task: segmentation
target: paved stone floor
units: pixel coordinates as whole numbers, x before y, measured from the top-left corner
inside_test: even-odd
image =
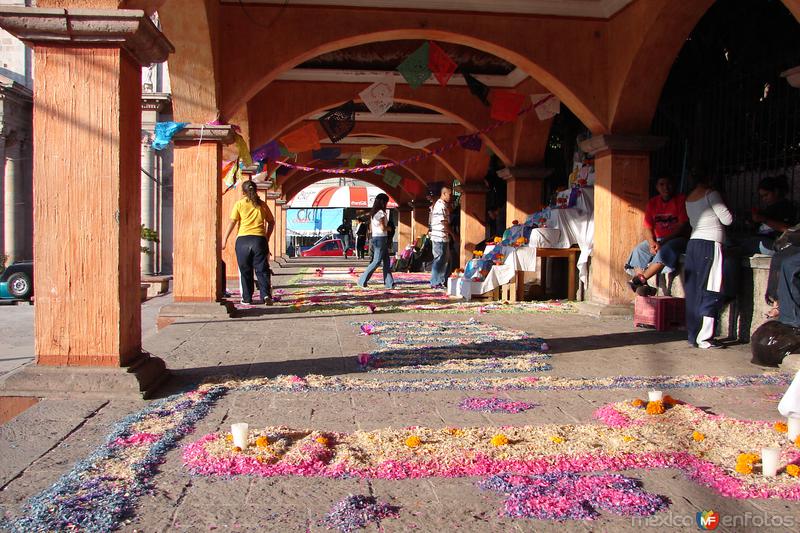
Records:
[[[381,521],[380,531],[553,531],[566,529],[579,531],[696,530],[695,513],[711,509],[740,522],[720,525],[722,531],[784,531],[800,529],[800,504],[776,499],[733,500],[695,483],[676,470],[636,470],[621,472],[642,481],[644,490],[669,497],[669,509],[647,519],[616,516],[601,510],[598,520],[559,522],[507,517],[502,514],[503,497],[477,488],[478,478],[435,478],[396,480],[334,479],[292,476],[274,477],[190,477],[182,463],[182,447],[211,432],[227,431],[232,421],[248,422],[252,427],[283,426],[345,432],[414,426],[449,427],[598,423],[591,414],[604,404],[645,396],[644,390],[610,389],[606,390],[504,391],[495,395],[536,404],[537,408],[518,414],[494,414],[462,411],[457,405],[464,397],[486,395],[485,391],[445,390],[422,392],[281,392],[233,390],[221,397],[190,433],[168,452],[152,480],[152,490],[139,499],[132,516],[118,526],[124,531],[212,530],[298,532],[323,530],[320,521],[334,504],[350,494],[366,494],[399,507],[399,516]],[[473,309],[458,313],[319,314],[277,307],[241,310],[236,318],[222,321],[183,321],[145,339],[145,349],[163,358],[175,376],[163,395],[185,391],[208,376],[271,377],[283,374],[344,376],[360,375],[355,355],[376,349],[375,338],[361,335],[354,322],[370,320],[445,321],[473,319],[545,338],[550,345],[552,370],[537,376],[590,377],[702,374],[729,376],[764,373],[767,369],[750,365],[749,346],[741,345],[720,352],[689,349],[682,332],[657,332],[633,328],[630,319],[598,319],[574,313],[478,313]],[[0,428],[0,506],[11,518],[18,515],[26,499],[47,488],[104,442],[112,426],[127,414],[146,408],[147,402],[124,400],[76,400],[43,400]],[[744,419],[779,420],[775,398],[785,387],[765,385],[736,388],[689,388],[672,391],[673,396],[711,412]],[[276,271],[275,286],[289,290],[309,263],[297,260]],[[364,379],[397,379],[391,375],[377,374]],[[330,262],[328,269],[345,264]]]

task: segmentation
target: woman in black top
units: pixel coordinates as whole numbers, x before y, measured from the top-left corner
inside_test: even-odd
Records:
[[[368,229],[368,225],[367,221],[365,217],[362,216],[358,218],[359,224],[356,231],[356,250],[358,259],[362,259],[365,257],[365,253],[364,249],[366,244],[366,240]]]

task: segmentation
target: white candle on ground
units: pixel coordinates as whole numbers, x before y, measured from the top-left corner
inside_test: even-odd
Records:
[[[233,442],[234,446],[238,447],[244,450],[248,447],[248,432],[249,428],[247,423],[236,423],[231,425],[231,433],[233,438]]]
[[[661,401],[663,400],[663,392],[661,391],[657,391],[653,390],[648,392],[648,399],[650,402]]]
[[[776,476],[779,465],[780,455],[780,448],[774,447],[770,447],[766,448],[762,448],[762,474],[766,477],[772,477]]]
[[[800,434],[800,416],[791,413],[787,420],[787,425],[788,427],[787,436],[790,441],[794,442]]]

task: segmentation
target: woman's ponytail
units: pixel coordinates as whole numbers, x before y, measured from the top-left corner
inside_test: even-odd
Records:
[[[256,184],[251,180],[245,180],[242,185],[242,189],[244,193],[247,198],[252,204],[256,206],[260,206],[263,202],[259,196],[258,196]]]

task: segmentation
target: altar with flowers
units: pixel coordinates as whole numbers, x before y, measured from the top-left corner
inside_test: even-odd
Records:
[[[594,232],[594,187],[580,179],[570,188],[557,194],[555,198],[555,204],[531,215],[522,223],[516,222],[482,252],[475,252],[475,256],[467,265],[463,272],[455,272],[448,284],[448,295],[469,299],[474,295],[485,294],[513,281],[518,272],[536,272],[538,260],[537,249],[566,249],[576,246],[580,249],[577,265],[579,279],[585,286],[588,281],[588,261],[592,253]]]

